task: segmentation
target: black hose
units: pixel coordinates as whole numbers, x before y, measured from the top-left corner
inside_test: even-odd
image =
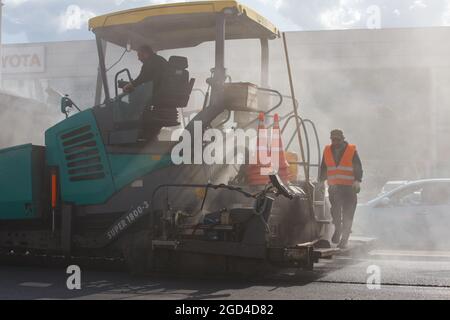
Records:
[[[201,211],[203,211],[206,201],[207,198],[210,185],[208,184],[205,189],[205,195],[204,195],[201,207]]]
[[[125,55],[128,51],[126,48],[125,50],[122,54],[120,58],[110,67],[105,71],[108,72],[118,64],[119,64]]]
[[[218,189],[225,189],[238,192],[244,195],[245,197],[250,198],[256,199],[260,193],[256,194],[252,194],[243,190],[243,189],[239,187],[235,187],[223,184],[220,185],[206,184],[165,184],[157,187],[154,191],[151,198],[151,208],[153,212],[154,199],[157,193],[163,188],[205,188],[217,190]]]
[[[157,194],[161,189],[166,188],[200,188],[213,189],[215,190],[220,189],[224,189],[238,192],[242,194],[248,198],[257,199],[260,193],[252,194],[243,190],[242,188],[230,186],[224,184],[218,185],[209,184],[205,185],[198,184],[165,184],[159,186],[153,191],[150,204],[150,229],[153,230],[154,226],[154,200]],[[206,199],[207,193],[206,193],[202,204],[202,208],[207,200]]]

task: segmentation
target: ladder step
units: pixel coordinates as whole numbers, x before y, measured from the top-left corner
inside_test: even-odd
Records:
[[[167,249],[171,250],[175,250],[178,248],[179,244],[179,242],[177,241],[171,241],[154,240],[152,243],[153,248]]]

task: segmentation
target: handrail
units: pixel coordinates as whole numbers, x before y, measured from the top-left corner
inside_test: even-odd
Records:
[[[308,167],[315,167],[320,168],[321,164],[321,148],[320,141],[318,133],[316,126],[312,120],[308,119],[303,119],[299,117],[299,119],[303,128],[305,135],[307,146],[307,151]],[[307,132],[305,124],[308,123],[312,126],[316,140],[316,142],[318,150],[318,160],[317,164],[311,164],[310,162],[311,158],[310,153],[311,152],[310,147],[309,136]],[[295,114],[294,116],[289,117],[284,126],[283,125],[282,134],[285,131],[290,121],[295,118]],[[286,147],[288,150],[292,143],[295,138],[295,132]],[[296,163],[299,165],[305,165],[307,164],[301,163]],[[320,177],[320,170],[318,174],[318,180]]]
[[[271,93],[279,97],[280,99],[280,101],[272,108],[266,112],[265,111],[265,115],[267,115],[274,111],[280,107],[282,106],[284,99],[283,100],[283,95],[278,91],[273,89],[265,88],[258,88],[259,91],[262,91]],[[248,128],[250,126],[255,123],[259,120],[259,117],[258,117],[248,123],[242,128],[244,129]]]
[[[301,125],[299,126],[304,130],[307,152],[307,156],[306,163],[304,166],[308,172],[309,174],[310,170],[311,154],[310,146],[309,137],[308,133],[306,129],[305,122],[301,117],[297,117],[294,115],[288,118],[281,131],[281,133],[284,133],[291,120],[295,119],[299,120]],[[297,134],[297,133],[298,132],[294,131],[293,135],[289,142],[284,149],[288,150],[291,145]]]
[[[317,152],[318,158],[317,167],[320,168],[322,160],[322,151],[320,143],[320,141],[318,133],[316,126],[312,120],[306,119],[305,122],[310,123],[314,131],[315,136],[318,149],[318,154]],[[320,170],[319,168],[318,175],[318,182],[320,179]]]
[[[115,88],[116,98],[119,95],[118,90],[119,89],[118,84],[118,79],[119,75],[125,72],[127,73],[129,80],[130,83],[132,81],[131,74],[129,70],[130,69],[125,68],[116,73],[115,78]]]
[[[263,113],[267,115],[274,111],[280,107],[281,107],[285,99],[293,100],[292,96],[281,94],[279,91],[271,89],[259,88],[258,89],[258,90],[263,91],[267,91],[272,96],[276,96],[280,98],[281,100],[279,104],[278,104],[273,108]],[[255,118],[254,120],[250,122],[245,126],[244,125],[244,129],[247,128],[254,123],[258,121],[258,118]],[[289,115],[293,114],[294,112],[292,111],[286,116],[280,118],[280,120],[286,119]],[[295,102],[298,110],[298,101],[296,98]]]

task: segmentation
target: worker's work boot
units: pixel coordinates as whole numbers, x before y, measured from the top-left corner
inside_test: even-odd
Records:
[[[350,238],[350,233],[346,233],[348,232],[344,233],[340,242],[338,246],[338,248],[342,249],[346,249],[348,246],[349,236]]]
[[[335,226],[335,230],[334,234],[332,238],[332,242],[335,244],[336,244],[340,243],[341,239],[342,231],[341,233],[341,228],[337,226]]]

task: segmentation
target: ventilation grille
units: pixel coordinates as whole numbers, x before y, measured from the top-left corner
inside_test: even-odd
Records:
[[[75,182],[82,181],[97,180],[105,178],[105,172],[100,153],[91,126],[84,126],[61,136],[61,142],[64,152],[67,171],[70,181]]]

